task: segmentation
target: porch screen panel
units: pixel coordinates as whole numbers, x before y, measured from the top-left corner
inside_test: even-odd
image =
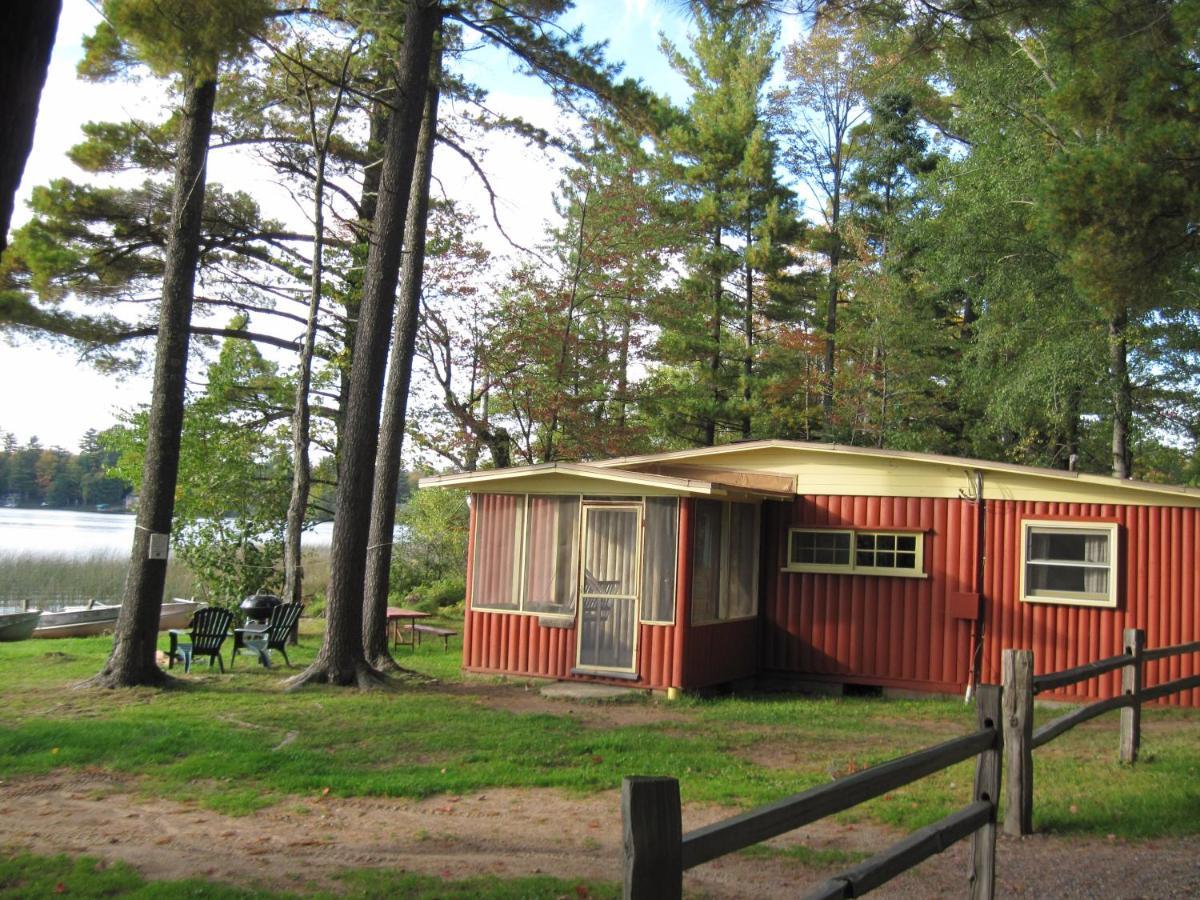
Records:
[[[636,626],[637,559],[639,515],[637,510],[589,508],[584,529],[583,611],[578,659],[581,666],[602,668],[627,669],[632,667]]]
[[[571,615],[575,610],[578,579],[578,525],[580,502],[578,497],[552,497],[530,496],[528,506],[525,557],[525,611],[546,614]]]
[[[723,513],[721,501],[698,500],[695,504],[692,545],[692,624],[699,624],[715,621],[719,618],[719,606],[721,591],[720,577]]]
[[[730,503],[727,565],[724,574],[724,587],[720,601],[720,619],[737,619],[752,616],[756,612],[757,528],[757,506],[744,503]]]
[[[642,591],[642,621],[669,623],[674,620],[678,534],[678,498],[658,498],[652,497],[645,500],[645,510]]]
[[[472,609],[519,610],[520,591],[517,578],[525,499],[523,495],[476,494],[475,553],[472,582]]]

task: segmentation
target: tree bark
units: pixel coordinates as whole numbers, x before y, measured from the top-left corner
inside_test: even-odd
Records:
[[[704,446],[714,446],[716,442],[716,417],[720,408],[720,376],[722,320],[722,278],[720,269],[721,230],[719,224],[713,231],[713,252],[712,315],[711,338],[714,344],[709,362],[713,407],[711,412],[704,423]]]
[[[378,201],[367,259],[345,410],[345,430],[340,455],[331,556],[325,639],[319,654],[310,667],[287,682],[291,690],[314,681],[365,687],[380,683],[383,676],[367,662],[362,644],[364,579],[369,523],[364,511],[370,508],[384,379],[410,192],[436,29],[442,16],[437,0],[407,0],[404,37],[396,79],[395,102],[382,161]]]
[[[0,83],[5,87],[0,93],[0,254],[6,249],[8,231],[15,204],[15,198],[33,142],[40,98],[46,79],[61,9],[61,0],[9,0],[0,10]]]
[[[386,140],[391,108],[386,101],[376,100],[369,116],[369,129],[367,145],[367,158],[372,161],[365,165],[359,205],[359,222],[353,228],[358,246],[370,246],[372,224],[377,210],[382,161],[382,149]],[[339,389],[338,417],[335,424],[337,444],[340,448],[345,431],[345,414],[349,401],[350,368],[358,329],[360,298],[356,296],[353,289],[355,281],[350,277],[351,290],[347,292],[344,303],[346,323],[343,338],[343,360]],[[391,91],[383,91],[384,95],[390,98]],[[361,282],[358,286],[361,293]]]
[[[830,233],[831,243],[829,255],[830,277],[826,315],[826,335],[824,345],[824,363],[822,385],[822,409],[825,420],[823,430],[827,432],[833,415],[836,340],[839,294],[840,235],[839,231],[840,217],[840,195],[841,177],[839,169],[834,178],[834,189],[831,201],[831,210]]]
[[[206,176],[206,161],[216,90],[216,80],[189,84],[185,91],[176,166],[169,242],[166,248],[162,300],[156,350],[152,401],[149,416],[141,489],[130,564],[111,654],[102,671],[88,683],[96,686],[115,687],[165,683],[167,677],[156,664],[155,655],[167,559],[148,559],[151,534],[168,535],[171,531],[183,420],[190,319],[199,251]]]
[[[388,650],[387,606],[398,478],[400,470],[410,384],[419,322],[433,153],[436,139],[440,73],[440,52],[435,54],[420,127],[420,137],[405,228],[407,248],[401,273],[399,307],[394,331],[376,461],[367,552],[364,600],[363,644],[367,661],[380,671],[400,669]]]
[[[745,352],[743,360],[743,397],[744,409],[742,419],[742,439],[749,440],[752,435],[752,417],[751,413],[754,340],[753,299],[753,269],[747,261],[745,268],[745,290],[743,311],[745,336]],[[747,233],[748,245],[752,235],[752,226],[748,224]]]
[[[1129,443],[1132,409],[1131,386],[1128,370],[1128,356],[1127,337],[1128,313],[1124,307],[1109,321],[1110,374],[1113,396],[1112,457],[1113,466],[1112,473],[1114,477],[1126,479],[1131,477],[1131,464]]]

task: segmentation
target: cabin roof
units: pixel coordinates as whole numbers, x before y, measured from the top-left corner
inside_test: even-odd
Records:
[[[762,496],[817,494],[861,496],[956,497],[972,494],[976,473],[982,475],[984,499],[1032,500],[1124,505],[1200,507],[1200,489],[1120,479],[1105,476],[934,454],[785,440],[758,440],[671,452],[633,456],[583,463],[556,463],[424,478],[421,486],[440,486],[508,492],[575,492],[616,494],[655,493],[723,496],[740,493]]]

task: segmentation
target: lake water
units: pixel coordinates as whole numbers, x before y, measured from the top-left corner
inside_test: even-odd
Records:
[[[135,520],[133,515],[38,509],[18,509],[0,508],[0,554],[68,555],[86,556],[95,553],[111,553],[117,555],[128,555],[132,544]],[[332,522],[323,523],[304,535],[304,545],[309,546],[328,546],[332,532]]]

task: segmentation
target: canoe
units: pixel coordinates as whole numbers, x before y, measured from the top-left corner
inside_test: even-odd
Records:
[[[34,610],[6,613],[0,613],[0,642],[8,642],[24,640],[30,638],[42,614],[40,610]]]
[[[107,605],[94,603],[87,606],[68,607],[60,611],[42,613],[40,623],[34,630],[33,638],[51,638],[93,636],[110,633],[114,630],[120,609],[120,604]],[[162,603],[159,631],[185,627],[197,610],[205,605],[198,602],[178,599]]]

